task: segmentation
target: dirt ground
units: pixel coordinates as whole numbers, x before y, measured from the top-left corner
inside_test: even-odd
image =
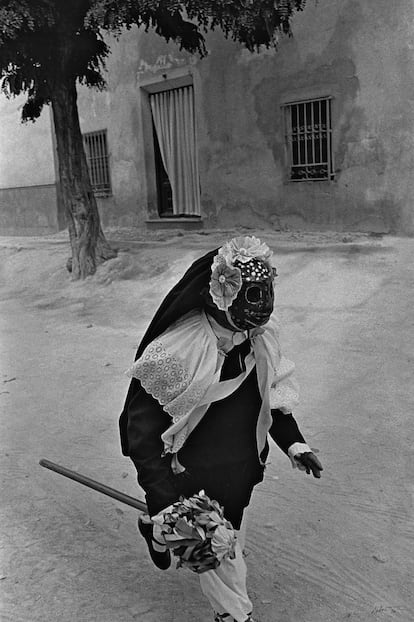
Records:
[[[120,454],[117,421],[129,383],[124,373],[133,360],[137,343],[158,303],[193,259],[223,242],[231,233],[137,236],[136,232],[111,231],[111,238],[120,249],[119,257],[100,268],[96,276],[82,283],[72,283],[64,268],[69,249],[65,234],[40,238],[0,238],[0,336],[1,340],[0,399],[1,522],[0,613],[1,622],[212,622],[211,612],[199,590],[197,576],[185,570],[171,569],[163,573],[152,566],[136,530],[136,511],[38,466],[42,456],[142,499],[131,463]],[[247,558],[250,590],[258,622],[410,622],[414,619],[413,478],[414,239],[337,234],[252,233],[262,236],[272,246],[278,271],[276,305],[283,324],[282,341],[286,355],[295,361],[303,399],[295,415],[308,441],[326,466],[321,481],[292,470],[287,457],[273,447],[264,482],[256,489],[248,515]]]

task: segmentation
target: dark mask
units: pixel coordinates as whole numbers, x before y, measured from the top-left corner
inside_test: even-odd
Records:
[[[273,281],[275,275],[273,269],[264,262],[256,258],[252,258],[247,262],[236,261],[234,265],[241,270],[242,278],[242,286],[236,298],[233,302],[228,311],[229,316],[233,324],[241,330],[246,330],[263,325],[267,323],[273,311],[274,301],[274,292]]]

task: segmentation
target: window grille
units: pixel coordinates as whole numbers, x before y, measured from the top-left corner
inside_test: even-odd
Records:
[[[111,189],[109,165],[109,158],[107,144],[106,130],[102,130],[83,134],[83,139],[92,188],[96,196],[109,196],[111,193]]]
[[[331,97],[322,98],[290,103],[284,106],[285,116],[286,138],[288,150],[291,181],[312,181],[333,179],[332,146],[331,107]]]

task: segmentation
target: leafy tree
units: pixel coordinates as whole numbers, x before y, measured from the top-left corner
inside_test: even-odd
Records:
[[[37,120],[44,105],[52,105],[58,157],[61,193],[67,219],[72,252],[72,278],[81,278],[94,273],[98,264],[116,255],[103,235],[96,203],[90,182],[78,117],[76,83],[99,89],[105,89],[105,60],[110,51],[103,37],[105,30],[120,35],[123,29],[135,25],[153,30],[167,41],[171,40],[190,53],[206,54],[204,33],[219,27],[226,36],[245,45],[249,50],[254,51],[262,45],[269,46],[276,45],[278,33],[290,34],[290,21],[294,12],[303,9],[306,0],[46,0],[0,0],[0,74],[2,78],[2,90],[8,97],[25,93],[27,98],[22,110],[22,121]]]

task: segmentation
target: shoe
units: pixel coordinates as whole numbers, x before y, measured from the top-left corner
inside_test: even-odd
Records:
[[[140,516],[138,519],[138,527],[139,531],[146,541],[148,548],[150,556],[153,562],[159,569],[164,570],[168,569],[171,564],[171,556],[169,550],[162,552],[156,551],[153,546],[153,528],[152,524],[148,523],[144,523]]]

